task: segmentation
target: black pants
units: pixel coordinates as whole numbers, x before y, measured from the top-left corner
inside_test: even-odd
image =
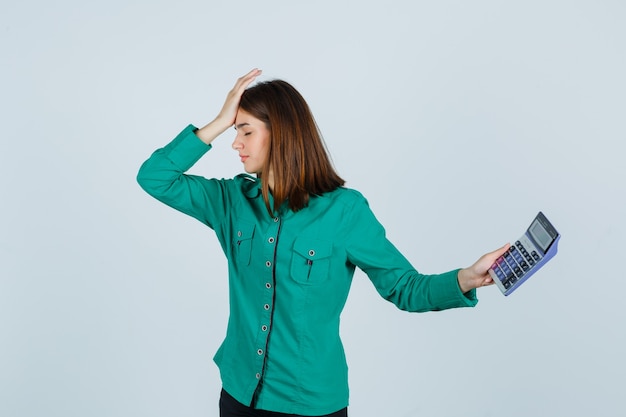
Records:
[[[287,414],[276,412],[254,409],[240,403],[236,400],[224,390],[222,389],[219,403],[220,409],[220,417],[303,417],[305,416],[291,414]],[[347,408],[345,408],[336,412],[318,417],[347,417]]]

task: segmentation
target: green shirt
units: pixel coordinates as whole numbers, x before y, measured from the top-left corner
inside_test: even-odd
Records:
[[[211,179],[183,174],[212,147],[196,138],[194,126],[190,125],[165,147],[157,150],[142,166],[137,177],[139,183],[148,193],[164,203],[197,219],[214,230],[228,261],[229,277],[230,313],[226,336],[214,359],[219,368],[224,389],[241,403],[262,409],[292,414],[319,415],[331,413],[348,406],[348,376],[346,360],[339,334],[340,314],[345,304],[356,266],[366,273],[381,296],[403,310],[418,312],[476,305],[477,301],[475,291],[462,294],[457,282],[457,270],[437,275],[419,274],[385,236],[385,230],[372,213],[365,198],[357,191],[342,187],[319,196],[312,196],[307,207],[297,212],[291,211],[285,203],[274,218],[268,214],[261,195],[260,180],[248,175],[240,175],[232,179]]]

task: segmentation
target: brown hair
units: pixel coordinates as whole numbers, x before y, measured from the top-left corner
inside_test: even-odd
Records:
[[[257,84],[247,89],[241,97],[240,108],[259,120],[263,121],[270,132],[270,141],[268,157],[263,166],[262,173],[272,172],[274,182],[272,193],[274,200],[274,208],[269,205],[269,186],[267,181],[262,181],[262,193],[268,212],[272,215],[286,200],[293,211],[297,211],[307,206],[311,195],[319,195],[336,189],[345,183],[334,170],[320,132],[308,105],[299,92],[287,82],[280,80],[273,80]]]

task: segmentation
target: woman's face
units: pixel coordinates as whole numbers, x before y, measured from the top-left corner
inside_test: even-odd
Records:
[[[269,153],[270,132],[265,125],[266,124],[243,110],[239,109],[236,116],[235,123],[235,127],[237,134],[232,146],[239,154],[241,161],[244,165],[244,169],[247,173],[254,174],[260,174]]]

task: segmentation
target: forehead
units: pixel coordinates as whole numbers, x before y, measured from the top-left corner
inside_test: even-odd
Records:
[[[264,122],[263,122],[242,109],[238,109],[236,116],[235,123],[235,128],[238,128],[246,126],[256,127],[260,127],[264,126]]]

